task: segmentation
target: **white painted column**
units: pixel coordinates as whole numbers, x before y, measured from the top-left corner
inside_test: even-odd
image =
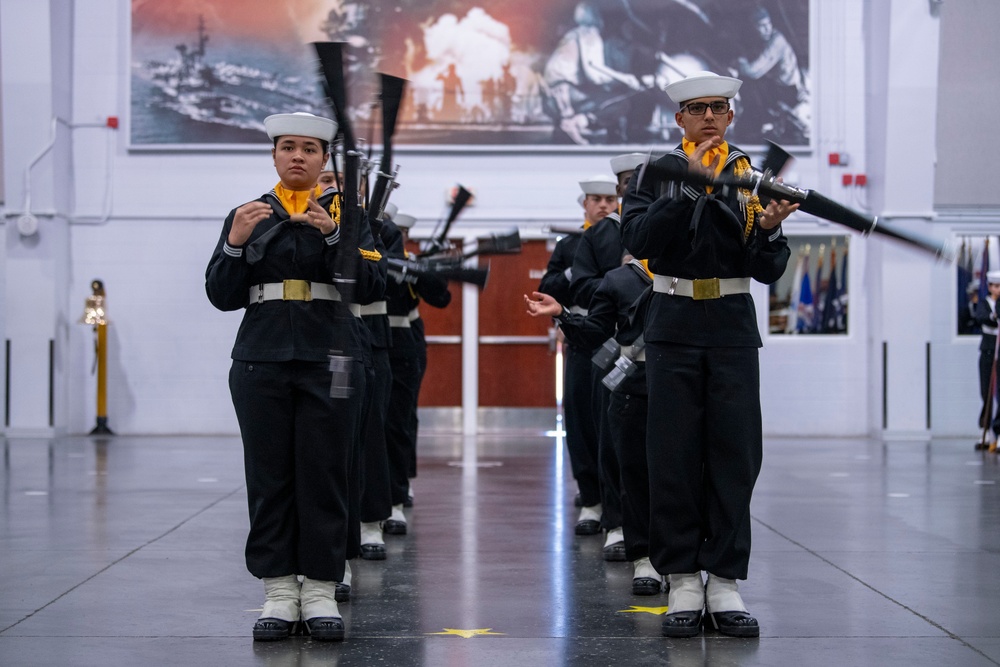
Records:
[[[478,400],[479,356],[479,289],[474,285],[463,282],[462,355],[462,434],[468,436],[475,435],[478,431]]]
[[[4,0],[0,7],[0,80],[3,102],[5,228],[3,309],[3,341],[10,341],[10,422],[7,435],[49,435],[65,427],[65,385],[68,330],[67,295],[69,263],[69,231],[66,215],[69,187],[69,121],[71,113],[71,88],[72,5],[71,1]],[[18,230],[17,220],[30,213],[37,221],[37,233],[25,235]]]

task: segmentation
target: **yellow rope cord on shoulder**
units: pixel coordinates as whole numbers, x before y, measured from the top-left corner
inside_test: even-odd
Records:
[[[340,224],[341,212],[340,198],[339,194],[334,195],[328,210],[331,217],[335,224]]]
[[[764,211],[758,196],[754,194],[749,190],[740,188],[741,199],[746,202],[745,209],[746,222],[744,232],[744,240],[748,239],[750,233],[757,215]],[[750,170],[750,165],[748,160],[744,157],[738,157],[734,166],[734,172],[738,178]]]

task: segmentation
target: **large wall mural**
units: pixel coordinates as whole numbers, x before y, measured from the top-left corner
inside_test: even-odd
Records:
[[[771,140],[790,147],[810,145],[812,107],[809,86],[809,3],[805,0],[763,0],[741,4],[719,0],[320,0],[246,0],[236,3],[225,0],[132,1],[130,140],[133,148],[209,148],[213,146],[259,145],[265,115],[294,110],[325,112],[310,41],[345,41],[351,44],[350,97],[358,128],[364,128],[375,98],[373,73],[380,70],[409,80],[396,140],[401,147],[506,149],[531,147],[668,146],[680,140],[673,105],[661,90],[667,83],[704,69],[740,77],[745,82],[734,104],[737,118],[727,138],[745,147]]]

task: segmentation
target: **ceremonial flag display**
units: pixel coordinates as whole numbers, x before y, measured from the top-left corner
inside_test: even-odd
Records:
[[[845,335],[847,331],[848,311],[848,236],[805,237],[793,237],[788,238],[794,259],[794,264],[790,261],[785,274],[770,290],[770,333],[800,335],[823,334]],[[814,273],[810,267],[815,260],[817,267]],[[824,276],[824,267],[829,267],[828,273]]]
[[[799,299],[797,307],[797,320],[795,333],[813,333],[814,306],[810,278],[808,267],[809,257],[805,256],[805,269],[801,281],[799,293]]]

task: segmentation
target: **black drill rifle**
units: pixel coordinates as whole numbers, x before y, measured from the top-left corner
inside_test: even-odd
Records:
[[[381,89],[380,98],[382,114],[383,149],[375,184],[371,195],[370,214],[377,220],[381,221],[392,190],[399,186],[396,180],[398,167],[393,171],[392,158],[393,147],[392,142],[406,83],[403,79],[380,72]]]
[[[471,192],[459,184],[451,209],[442,229],[439,234],[436,229],[441,226],[440,221],[435,229],[435,233],[430,240],[426,242],[419,256],[426,257],[445,253],[453,250],[452,244],[448,238],[448,234],[453,223],[472,197]]]
[[[344,303],[353,303],[357,282],[361,213],[358,198],[359,185],[360,155],[357,150],[348,112],[346,86],[344,71],[344,50],[347,44],[330,42],[313,42],[316,51],[327,97],[337,123],[344,152],[344,181],[341,190],[341,213],[339,246],[334,262],[334,272],[333,281]],[[346,320],[354,317],[348,312],[335,328],[335,338],[329,358],[332,373],[331,394],[334,398],[348,398],[352,393],[351,371],[353,358],[349,343],[352,323]]]
[[[762,201],[783,200],[799,204],[799,210],[858,231],[867,236],[873,233],[895,239],[946,261],[954,261],[954,252],[946,243],[880,222],[877,217],[856,211],[815,191],[796,187],[780,182],[776,174],[751,170],[740,176],[724,176],[714,177],[690,171],[669,159],[659,163],[648,163],[639,169],[638,183],[649,177],[722,188],[729,186],[748,190],[759,195]]]
[[[414,281],[422,277],[434,277],[449,281],[476,284],[480,289],[484,288],[489,276],[489,267],[464,267],[459,258],[438,260],[430,259],[403,259],[388,257],[389,273],[402,281]]]
[[[476,238],[473,248],[461,254],[461,259],[467,259],[474,256],[479,255],[518,254],[523,248],[518,228],[513,228],[509,231],[504,233],[494,233]]]
[[[582,235],[585,230],[583,227],[568,227],[557,225],[549,225],[542,228],[542,231],[553,236],[577,236]]]

